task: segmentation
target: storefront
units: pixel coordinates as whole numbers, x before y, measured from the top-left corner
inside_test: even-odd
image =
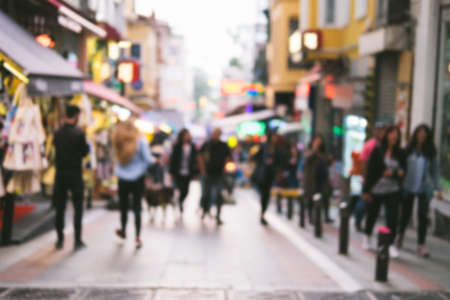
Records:
[[[440,155],[440,167],[441,183],[448,196],[450,192],[450,6],[443,6],[441,9],[441,19],[439,31],[440,32],[438,52],[437,75],[438,76],[436,97],[434,107],[433,116],[435,132],[435,138],[437,142]]]

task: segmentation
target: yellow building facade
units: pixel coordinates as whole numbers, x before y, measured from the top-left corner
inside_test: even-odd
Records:
[[[289,50],[290,21],[298,20],[299,12],[299,0],[274,0],[270,2],[270,41],[267,46],[267,55],[269,79],[269,85],[267,93],[267,106],[274,107],[277,93],[294,93],[298,79],[305,74],[305,70],[291,69],[288,64]]]
[[[140,76],[142,83],[142,88],[138,90],[131,87],[127,87],[126,94],[131,99],[138,105],[146,107],[153,107],[157,101],[158,87],[158,75],[157,32],[155,26],[153,26],[151,18],[138,18],[127,23],[127,40],[131,42],[135,47],[139,47],[139,57],[134,57],[140,63]],[[129,56],[133,57],[132,53]]]

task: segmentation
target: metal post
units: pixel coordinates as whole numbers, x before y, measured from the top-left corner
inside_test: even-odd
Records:
[[[291,220],[293,215],[293,197],[288,197],[287,199],[288,203],[288,207],[287,216],[289,220]]]
[[[277,191],[276,206],[277,204],[277,213],[281,214],[282,212],[282,203],[281,192]]]
[[[87,209],[91,209],[93,207],[92,200],[93,189],[92,188],[88,188],[87,193]]]
[[[339,242],[339,254],[343,254],[344,255],[348,254],[349,234],[349,216],[350,214],[348,208],[348,204],[345,202],[341,202],[339,208],[340,206],[340,221]]]
[[[321,206],[322,195],[318,193],[313,196],[314,208],[314,233],[316,238],[321,238],[322,236],[322,225],[321,212],[322,204]]]
[[[3,197],[4,205],[3,225],[2,234],[2,245],[7,245],[11,244],[12,240],[13,219],[14,215],[15,198],[13,194],[8,193]]]
[[[376,263],[375,280],[381,282],[386,282],[388,278],[389,260],[389,249],[391,236],[391,232],[389,228],[383,227],[378,229],[378,239],[377,250]]]
[[[299,224],[301,228],[304,228],[305,226],[305,198],[302,196],[300,196],[299,199],[300,206],[299,217],[300,222]]]

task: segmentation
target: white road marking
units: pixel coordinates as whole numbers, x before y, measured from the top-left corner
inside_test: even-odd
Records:
[[[298,249],[310,259],[314,263],[319,267],[331,278],[345,291],[350,292],[354,292],[362,290],[363,286],[358,282],[349,274],[340,267],[327,256],[318,249],[309,243],[291,228],[272,213],[267,212],[266,217],[271,227],[279,232],[286,238]],[[251,205],[256,209],[259,210],[259,208],[255,201],[250,201]]]

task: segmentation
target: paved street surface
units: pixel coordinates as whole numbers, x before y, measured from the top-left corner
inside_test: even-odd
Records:
[[[200,220],[198,209],[199,185],[194,183],[183,220],[170,207],[165,217],[160,210],[151,222],[149,213],[145,212],[143,234],[144,248],[135,250],[133,236],[133,217],[130,218],[127,242],[123,243],[113,235],[119,223],[118,212],[110,212],[99,208],[87,213],[85,218],[84,238],[89,248],[73,253],[71,226],[66,227],[66,243],[63,252],[54,250],[54,233],[50,232],[28,243],[0,250],[0,287],[0,299],[344,299],[450,299],[450,293],[444,292],[450,288],[450,274],[448,252],[450,248],[447,242],[431,239],[430,243],[443,250],[435,252],[430,260],[421,259],[411,252],[404,252],[400,260],[392,261],[388,283],[374,283],[374,254],[363,251],[360,245],[360,236],[352,233],[352,242],[349,256],[337,256],[337,225],[325,227],[323,239],[318,240],[313,237],[312,228],[305,230],[298,228],[296,220],[290,221],[271,212],[268,218],[271,226],[264,228],[258,223],[259,209],[256,194],[249,190],[236,190],[238,205],[225,207],[223,219],[225,223],[223,227],[217,228],[213,219]],[[407,247],[413,249],[414,235],[408,236]],[[391,294],[401,290],[403,294]]]

